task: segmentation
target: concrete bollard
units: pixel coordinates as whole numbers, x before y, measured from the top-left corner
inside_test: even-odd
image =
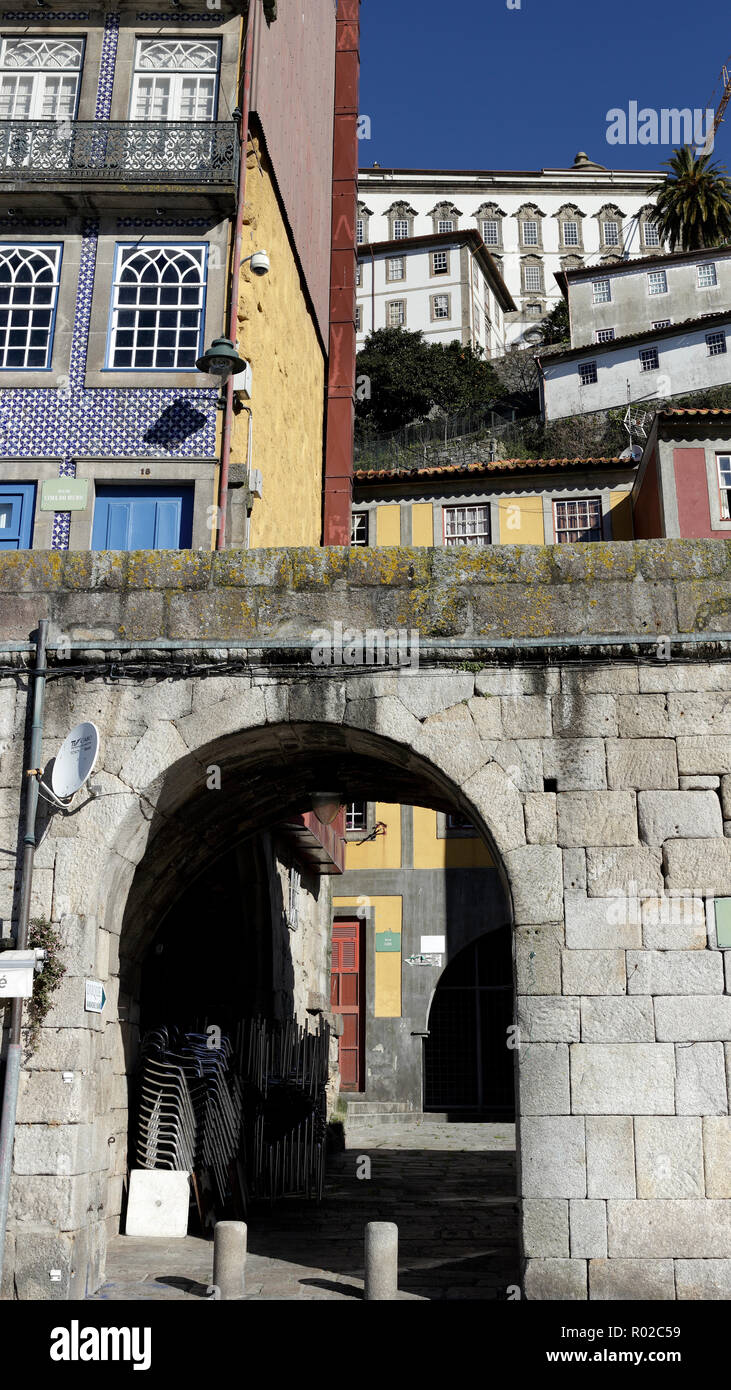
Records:
[[[398,1291],[398,1228],[396,1224],[388,1222],[371,1222],[366,1224],[365,1239],[365,1301],[396,1299]]]
[[[247,1247],[247,1226],[243,1221],[218,1221],[214,1228],[213,1286],[219,1290],[219,1299],[224,1300],[234,1300],[244,1298],[245,1270]]]

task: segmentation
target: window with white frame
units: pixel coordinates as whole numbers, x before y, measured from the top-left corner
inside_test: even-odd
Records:
[[[448,274],[449,270],[449,252],[443,248],[432,253],[432,275],[441,275]]]
[[[708,356],[724,355],[727,352],[725,331],[721,330],[705,334],[705,339]]]
[[[393,239],[405,239],[409,237],[410,227],[409,219],[396,218],[393,223]]]
[[[658,295],[667,293],[667,279],[665,270],[649,271],[647,275],[649,296]]]
[[[0,121],[10,120],[23,121],[32,120],[55,121],[73,119],[76,114],[79,84],[84,50],[84,38],[64,38],[60,36],[47,36],[42,38],[6,37],[0,41]]]
[[[114,369],[193,371],[202,348],[207,246],[203,244],[118,244],[116,250],[107,366]]]
[[[446,294],[432,296],[432,316],[433,320],[442,320],[449,319],[451,315],[450,306],[450,296]]]
[[[533,293],[542,291],[542,269],[540,265],[523,265],[523,279],[525,292]]]
[[[438,220],[437,229],[438,233],[441,234],[450,233],[454,231],[454,219],[450,218],[447,218]]]
[[[563,244],[566,246],[579,246],[579,233],[578,222],[571,220],[563,221]]]
[[[346,803],[345,814],[345,828],[346,832],[356,832],[366,830],[368,825],[367,808],[367,801],[358,801],[360,802]]]
[[[176,39],[146,38],[137,41],[129,118],[134,121],[209,121],[215,119],[220,49],[220,41],[216,39]]]
[[[600,498],[554,500],[555,535],[557,543],[572,543],[602,540],[602,515]]]
[[[50,366],[54,324],[62,251],[61,245],[37,244],[0,244],[0,370],[43,370]]]
[[[363,244],[365,239],[365,225],[363,217],[356,218],[356,244]]]
[[[639,350],[639,356],[640,368],[642,372],[657,370],[659,366],[659,360],[658,349],[655,347],[648,347]]]
[[[614,220],[607,220],[602,223],[603,237],[604,244],[608,246],[619,246],[619,223]]]
[[[522,239],[524,245],[536,246],[539,244],[538,237],[538,221],[528,219],[522,222]]]
[[[357,332],[361,332],[363,325],[363,310],[362,305],[356,305],[355,312],[355,324]]]
[[[606,343],[614,340],[615,336],[615,329],[613,328],[605,328],[596,330],[595,335],[595,339],[596,343]]]
[[[611,302],[611,284],[609,279],[602,279],[592,282],[592,287],[593,305]]]
[[[722,519],[731,519],[731,454],[722,454],[716,456],[720,502],[720,514]]]
[[[642,225],[644,244],[647,247],[659,247],[661,243],[658,228],[651,222],[645,221]]]
[[[359,260],[356,265],[355,281],[356,287],[362,287],[362,264]]]
[[[597,366],[596,361],[591,361],[578,364],[579,381],[581,386],[587,386],[597,383]]]
[[[651,326],[653,330],[662,329],[671,325],[671,321],[670,318],[652,322]]]
[[[390,282],[405,280],[405,256],[387,257],[386,268],[386,279]]]
[[[483,241],[488,247],[500,245],[499,234],[499,225],[497,220],[489,219],[482,222],[482,229]]]
[[[697,268],[697,278],[698,288],[716,287],[717,283],[717,275],[715,263],[705,263],[699,264]]]
[[[406,302],[403,300],[390,301],[387,305],[387,325],[390,327],[399,327],[404,325],[406,321]]]
[[[353,511],[351,515],[351,546],[356,547],[366,547],[368,544],[368,511]]]
[[[490,544],[489,504],[463,506],[444,506],[443,513],[445,546],[468,545],[486,546]]]

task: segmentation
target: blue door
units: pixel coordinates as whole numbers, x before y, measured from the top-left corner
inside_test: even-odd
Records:
[[[35,497],[36,488],[34,484],[0,485],[0,550],[29,549],[31,545]]]
[[[181,486],[151,488],[122,485],[97,486],[92,537],[92,550],[176,549],[189,548],[192,542],[193,488]]]

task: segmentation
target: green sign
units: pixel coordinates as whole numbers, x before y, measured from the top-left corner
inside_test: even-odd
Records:
[[[88,491],[88,479],[65,477],[44,480],[42,484],[40,509],[51,511],[66,511],[83,510],[87,507]]]
[[[731,898],[714,899],[717,943],[718,948],[731,949]]]
[[[400,952],[401,948],[401,932],[385,931],[375,933],[376,952]]]

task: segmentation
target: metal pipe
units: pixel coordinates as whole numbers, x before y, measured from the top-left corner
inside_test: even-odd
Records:
[[[731,644],[731,631],[669,634],[620,634],[531,638],[451,637],[419,639],[419,649],[436,650],[491,649],[506,650],[597,647],[614,646],[656,646],[660,642],[676,645],[691,644]],[[48,651],[113,651],[154,650],[175,651],[198,650],[310,650],[312,638],[288,638],[254,637],[247,639],[221,638],[217,639],[183,640],[160,637],[133,641],[98,640],[91,638],[49,644]],[[0,654],[31,653],[36,649],[32,644],[19,642],[0,643]],[[59,666],[54,668],[54,674],[63,668]]]
[[[30,770],[26,772],[25,797],[25,827],[20,902],[15,949],[23,950],[27,948],[36,836],[36,822],[38,799],[38,781],[34,771],[41,762],[46,676],[46,645],[49,622],[44,619],[39,622],[34,674],[32,726],[30,748]],[[14,998],[11,1005],[10,1038],[6,1067],[0,1128],[0,1281],[1,1285],[8,1211],[21,1056],[22,998]]]
[[[259,0],[249,0],[244,55],[244,75],[240,129],[239,181],[232,253],[229,323],[228,337],[235,345],[238,337],[239,282],[241,265],[243,221],[246,185],[252,73],[252,62],[255,22]],[[227,513],[229,466],[233,415],[233,380],[230,376],[226,383],[221,448],[221,461],[219,478],[217,550],[224,550]]]

